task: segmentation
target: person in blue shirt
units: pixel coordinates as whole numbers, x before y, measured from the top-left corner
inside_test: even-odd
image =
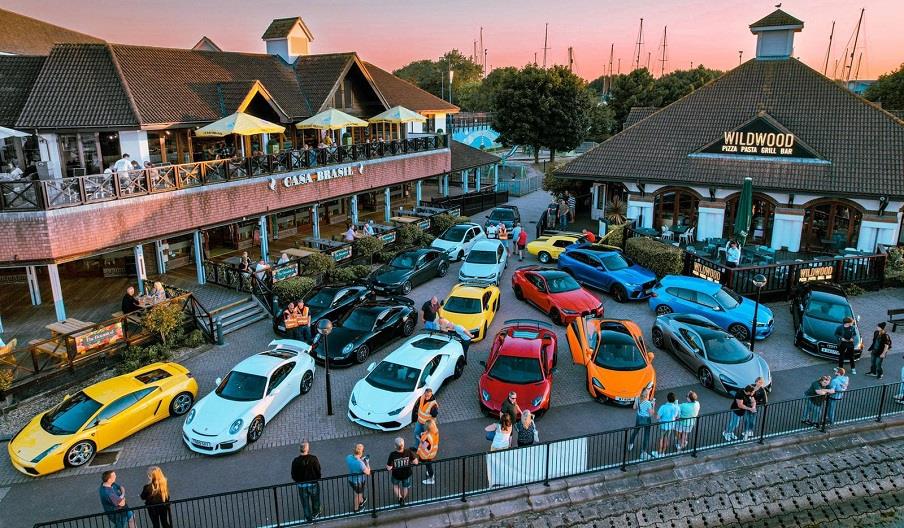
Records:
[[[368,500],[364,494],[367,480],[367,476],[371,474],[371,469],[369,465],[369,458],[364,452],[364,445],[359,443],[355,445],[354,452],[346,456],[346,463],[349,475],[348,482],[355,495],[354,503],[356,512],[362,509]]]
[[[731,239],[728,244],[726,250],[726,266],[732,268],[736,267],[740,264],[741,256],[741,251],[739,246],[737,242]]]
[[[647,459],[651,455],[647,452],[650,443],[651,429],[651,425],[656,416],[655,403],[655,399],[650,397],[651,388],[646,386],[634,403],[635,415],[635,425],[630,438],[628,448],[628,452],[633,450],[635,441],[639,431],[643,427],[643,439],[641,447],[641,459]]]
[[[659,450],[652,453],[653,457],[657,457],[665,455],[668,450],[670,442],[672,438],[672,433],[676,428],[676,421],[680,412],[680,408],[677,402],[676,395],[671,391],[667,396],[667,403],[661,406],[657,413],[661,434]]]
[[[99,489],[100,502],[110,522],[114,528],[134,528],[133,512],[129,510],[125,497],[125,488],[116,483],[116,473],[113,471],[106,471],[102,473],[102,484]]]
[[[827,417],[826,415],[827,424],[833,424],[835,419],[835,414],[838,406],[843,397],[844,392],[848,390],[849,379],[844,368],[835,368],[835,374],[831,380],[828,388],[835,392],[829,393],[827,401]]]

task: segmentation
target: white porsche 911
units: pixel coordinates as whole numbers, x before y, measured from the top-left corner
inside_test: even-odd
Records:
[[[430,388],[436,393],[447,380],[459,378],[465,367],[466,361],[461,342],[451,335],[430,332],[419,334],[409,339],[379,363],[371,363],[368,367],[368,375],[356,383],[350,396],[348,417],[351,421],[368,428],[386,431],[398,430],[410,424],[416,417],[418,400],[426,389]]]
[[[187,415],[183,425],[183,440],[191,450],[204,454],[221,454],[237,451],[260,438],[266,425],[296,396],[309,392],[313,383],[315,364],[313,358],[309,355],[310,345],[296,340],[273,340],[266,351],[251,356],[238,363],[225,378],[216,380],[217,388],[202,398]]]

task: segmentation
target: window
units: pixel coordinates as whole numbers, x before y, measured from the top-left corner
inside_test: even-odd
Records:
[[[121,397],[115,400],[102,409],[97,417],[97,421],[104,420],[109,420],[116,416],[128,408],[137,403],[136,394],[138,393],[133,393]]]
[[[412,343],[411,342],[411,346],[423,350],[439,350],[444,346],[450,341],[431,337],[426,337],[419,340]]]
[[[573,252],[569,253],[570,257],[580,263],[582,263],[590,266],[595,267],[597,263],[595,262],[593,258],[581,252]]]
[[[527,277],[528,281],[538,289],[545,291],[546,287],[545,282],[539,275],[535,274],[528,274]]]
[[[62,435],[73,434],[79,430],[92,415],[100,408],[101,404],[88,396],[84,392],[80,392],[65,400],[55,408],[43,415],[40,420],[40,424],[45,431],[54,435]]]
[[[489,309],[489,305],[492,294],[489,290],[483,296],[483,305],[484,309]]]
[[[686,190],[674,190],[659,193],[654,199],[654,228],[659,229],[661,225],[670,226],[676,225],[687,226],[692,226],[695,224],[699,201],[697,195]]]
[[[570,240],[558,240],[553,243],[554,247],[563,248],[565,248],[573,244],[574,242]]]
[[[476,314],[481,313],[481,305],[479,299],[452,296],[444,304],[443,308],[446,312],[465,314]]]
[[[712,296],[696,292],[696,302],[708,308],[713,309],[721,309],[721,307],[715,300]]]
[[[436,356],[426,365],[421,375],[419,380],[418,387],[423,386],[426,382],[427,378],[435,373],[441,360],[441,356]]]
[[[697,302],[697,292],[688,289],[682,288],[671,288],[666,290],[668,293],[681,299],[692,302]]]
[[[475,229],[471,229],[466,233],[464,238],[464,242],[467,242],[471,240],[475,237],[477,233]]]
[[[812,250],[821,250],[836,251],[849,247],[856,247],[862,218],[862,212],[856,208],[844,202],[827,200],[815,203],[805,209],[804,222],[803,245]]]
[[[278,368],[271,376],[267,394],[270,395],[289,375],[296,365],[293,362]]]
[[[170,373],[162,369],[155,369],[135,376],[137,380],[143,383],[148,384],[170,377]]]
[[[436,253],[431,252],[426,254],[422,257],[424,261],[424,262],[428,263],[434,261],[438,253]]]

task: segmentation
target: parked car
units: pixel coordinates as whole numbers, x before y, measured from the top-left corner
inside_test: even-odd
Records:
[[[487,237],[481,225],[474,223],[463,223],[454,225],[446,230],[431,242],[431,247],[444,251],[450,261],[461,261],[468,255],[473,245],[478,241]]]
[[[181,416],[189,412],[197,396],[198,384],[187,368],[175,363],[157,362],[127,374],[114,377],[89,386],[64,399],[54,407],[32,418],[8,443],[8,451],[13,467],[28,476],[41,476],[70,467],[80,467],[89,463],[97,453],[151,425],[170,416]]]
[[[308,307],[311,321],[310,323],[312,330],[321,319],[327,319],[334,323],[346,314],[357,304],[376,298],[376,294],[370,287],[363,285],[324,285],[313,289],[302,299],[304,305]],[[282,336],[287,335],[281,311],[273,316],[273,327],[276,334]]]
[[[309,392],[313,384],[315,364],[310,355],[310,345],[296,340],[273,340],[267,350],[251,356],[238,363],[224,378],[216,380],[216,389],[201,399],[187,415],[182,428],[183,439],[188,448],[198,453],[210,455],[234,452],[260,439],[267,424],[295,397]]]
[[[656,374],[652,364],[653,356],[646,348],[642,333],[637,324],[631,321],[609,320],[592,317],[584,317],[573,320],[569,325],[566,334],[573,361],[586,367],[586,387],[592,397],[601,402],[609,402],[629,407],[646,387],[651,388],[651,394],[655,392]]]
[[[504,224],[507,230],[510,232],[516,224],[521,222],[520,212],[517,206],[508,204],[496,207],[490,212],[484,224],[484,229],[490,225],[498,226],[500,224]]]
[[[544,235],[528,243],[526,246],[528,253],[536,256],[541,263],[545,264],[557,259],[566,248],[577,243],[583,243],[585,239],[580,233],[559,232],[555,232],[557,233]]]
[[[488,328],[499,309],[501,294],[498,286],[483,284],[466,284],[456,284],[443,303],[439,312],[439,316],[465,328],[473,335],[472,342],[482,341],[486,336]]]
[[[416,326],[418,317],[414,301],[405,297],[391,297],[391,298],[368,301],[358,304],[335,324],[327,339],[322,339],[318,334],[313,345],[313,357],[317,363],[322,364],[325,360],[325,347],[328,351],[331,366],[344,366],[364,363],[373,352],[400,336],[411,336]]]
[[[602,302],[594,295],[585,289],[570,275],[560,270],[533,265],[519,267],[512,275],[512,285],[516,298],[528,302],[550,317],[555,324],[565,325],[577,318],[588,315],[603,316],[604,310]]]
[[[508,254],[504,242],[494,239],[485,239],[475,243],[459,271],[458,281],[465,283],[481,283],[498,285],[500,281],[507,263]]]
[[[668,314],[656,317],[652,332],[652,339],[655,346],[667,350],[696,375],[701,384],[705,387],[729,395],[754,383],[758,377],[763,377],[767,390],[771,390],[771,376],[769,366],[763,357],[750,351],[749,347],[705,317],[691,314]]]
[[[795,292],[791,302],[791,312],[795,335],[795,345],[808,353],[818,356],[837,360],[839,353],[835,331],[845,317],[851,317],[854,321],[855,334],[854,341],[854,355],[856,360],[862,355],[863,341],[859,326],[859,317],[855,317],[846,295],[839,285],[823,282],[808,282],[800,285]]]
[[[672,275],[666,275],[653,288],[648,302],[650,307],[658,316],[673,313],[702,315],[729,332],[741,341],[749,341],[755,305],[754,301],[750,300],[719,284],[700,278]],[[757,311],[757,324],[756,339],[761,340],[772,334],[774,327],[773,312],[768,307],[761,304]]]
[[[648,269],[635,263],[619,251],[595,251],[586,249],[567,250],[559,256],[558,268],[569,273],[583,284],[600,289],[608,293],[618,302],[643,299],[649,297],[649,290],[655,285],[656,275]]]
[[[449,380],[459,379],[464,370],[466,362],[461,341],[451,335],[430,332],[415,335],[381,361],[369,364],[367,376],[356,383],[349,398],[348,417],[351,421],[368,428],[386,431],[401,430],[416,419],[418,399],[428,387],[435,393]]]
[[[374,291],[383,294],[396,294],[407,295],[413,287],[423,283],[435,277],[443,277],[448,271],[449,266],[447,256],[444,251],[433,248],[422,248],[399,253],[390,262],[371,273],[368,280]]]
[[[557,362],[557,337],[549,323],[526,319],[506,320],[503,328],[496,334],[487,361],[480,364],[485,367],[478,383],[478,400],[482,410],[493,416],[498,416],[502,405],[510,392],[514,391],[518,394],[520,407],[533,413],[544,412],[549,409],[553,378]]]

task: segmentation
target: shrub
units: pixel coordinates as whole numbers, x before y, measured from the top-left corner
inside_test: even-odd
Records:
[[[0,369],[0,396],[11,389],[14,378],[14,369]]]
[[[182,346],[189,348],[195,348],[204,344],[207,340],[205,336],[201,330],[195,329],[185,336],[182,342]]]
[[[440,234],[449,228],[457,224],[470,222],[470,218],[466,216],[453,216],[447,213],[443,213],[432,217],[431,224],[432,222],[433,233]]]
[[[184,331],[184,315],[182,311],[182,307],[177,303],[162,303],[154,306],[146,315],[143,322],[144,328],[150,332],[157,334],[165,346],[178,341]]]
[[[338,267],[331,272],[329,278],[331,282],[342,283],[353,283],[365,279],[369,274],[371,270],[371,267],[366,265],[352,265],[350,266]]]
[[[287,304],[303,298],[315,285],[315,281],[312,277],[302,276],[297,276],[275,283],[273,287],[273,292],[280,300],[281,304]]]
[[[628,224],[615,225],[609,224],[607,234],[600,239],[599,243],[620,247],[623,247],[625,230]]]
[[[420,228],[413,224],[406,224],[399,227],[397,231],[398,241],[404,246],[411,246],[416,245],[420,238],[422,232]]]
[[[310,277],[323,275],[327,274],[335,268],[336,264],[334,258],[330,255],[322,253],[315,253],[306,257],[301,267],[302,274]]]
[[[172,358],[167,347],[162,344],[153,344],[146,346],[130,346],[122,353],[122,360],[117,367],[117,371],[122,374],[131,372],[146,365],[160,361],[166,361]]]
[[[428,232],[419,230],[418,235],[415,242],[415,246],[424,247],[429,247],[432,243],[435,238],[435,236]]]
[[[384,246],[383,242],[380,238],[368,236],[359,239],[355,242],[354,249],[355,255],[366,259],[370,262],[372,262],[374,256],[382,250]]]
[[[865,293],[865,290],[857,284],[849,284],[841,286],[846,295],[850,297],[857,296],[861,295],[861,294]]]
[[[651,270],[660,278],[666,275],[682,273],[684,265],[684,252],[680,249],[649,238],[641,237],[628,239],[625,252],[628,256],[639,264]]]

